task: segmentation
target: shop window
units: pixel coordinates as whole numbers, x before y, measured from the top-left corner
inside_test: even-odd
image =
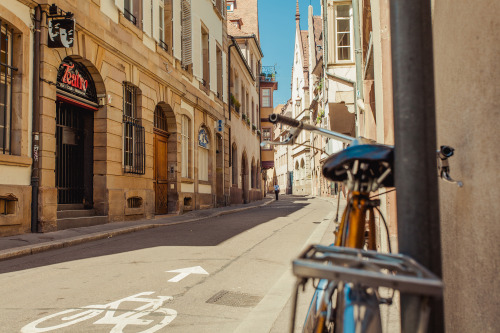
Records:
[[[145,133],[144,128],[141,124],[140,120],[137,115],[138,111],[138,107],[137,103],[138,99],[138,88],[128,83],[124,83],[123,90],[123,104],[123,135],[124,141],[123,150],[124,154],[123,158],[124,170],[126,173],[145,174]]]

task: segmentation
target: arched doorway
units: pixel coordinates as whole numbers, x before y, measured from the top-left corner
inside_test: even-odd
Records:
[[[155,214],[159,215],[176,212],[178,211],[177,171],[177,127],[174,113],[171,107],[164,102],[160,102],[155,108],[154,115],[154,180],[155,202]]]
[[[224,162],[223,143],[222,135],[218,134],[216,136],[216,203],[218,207],[225,206],[224,197],[224,190],[223,186],[224,182],[223,175],[224,170],[223,166]]]
[[[248,203],[249,201],[249,183],[248,185],[249,177],[249,170],[247,157],[245,151],[242,156],[241,174],[242,190],[243,199],[243,203]]]
[[[59,209],[69,208],[74,209],[88,209],[93,208],[93,193],[94,161],[93,157],[94,141],[94,112],[98,110],[98,103],[95,85],[91,75],[83,64],[67,57],[60,64],[57,76],[56,103],[56,149],[55,182],[57,190],[57,201]]]

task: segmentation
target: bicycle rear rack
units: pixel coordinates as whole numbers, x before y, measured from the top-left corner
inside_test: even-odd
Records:
[[[395,289],[405,293],[438,297],[442,297],[443,285],[441,280],[431,272],[408,256],[400,254],[387,254],[374,251],[332,246],[310,245],[293,263],[293,274],[299,278],[304,279],[314,278],[341,281],[363,285],[369,287],[385,287]]]
[[[290,332],[294,332],[295,326],[298,297],[300,287],[304,288],[306,283],[310,279],[322,279],[344,283],[349,283],[362,288],[372,288],[385,287],[398,290],[402,293],[414,294],[425,298],[432,297],[442,297],[443,289],[443,282],[431,272],[408,256],[400,254],[386,254],[373,251],[333,246],[311,245],[293,262],[293,274],[298,277],[292,302],[292,312]],[[419,325],[426,328],[428,309],[423,302]]]

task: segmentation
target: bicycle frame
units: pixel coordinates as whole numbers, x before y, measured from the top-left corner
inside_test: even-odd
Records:
[[[357,192],[353,192],[349,199],[349,203],[344,211],[338,232],[336,232],[335,246],[339,246],[362,249],[365,244],[364,235],[368,229],[368,238],[367,247],[370,250],[375,250],[375,224],[373,207],[369,198],[368,193]],[[366,224],[366,217],[368,213],[368,228]]]

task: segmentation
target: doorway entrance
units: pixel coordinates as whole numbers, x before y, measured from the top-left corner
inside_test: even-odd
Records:
[[[81,205],[84,208],[92,208],[93,202],[93,112],[84,108],[58,100],[56,106],[56,165],[55,170],[57,194],[58,194],[58,205],[73,204]]]

